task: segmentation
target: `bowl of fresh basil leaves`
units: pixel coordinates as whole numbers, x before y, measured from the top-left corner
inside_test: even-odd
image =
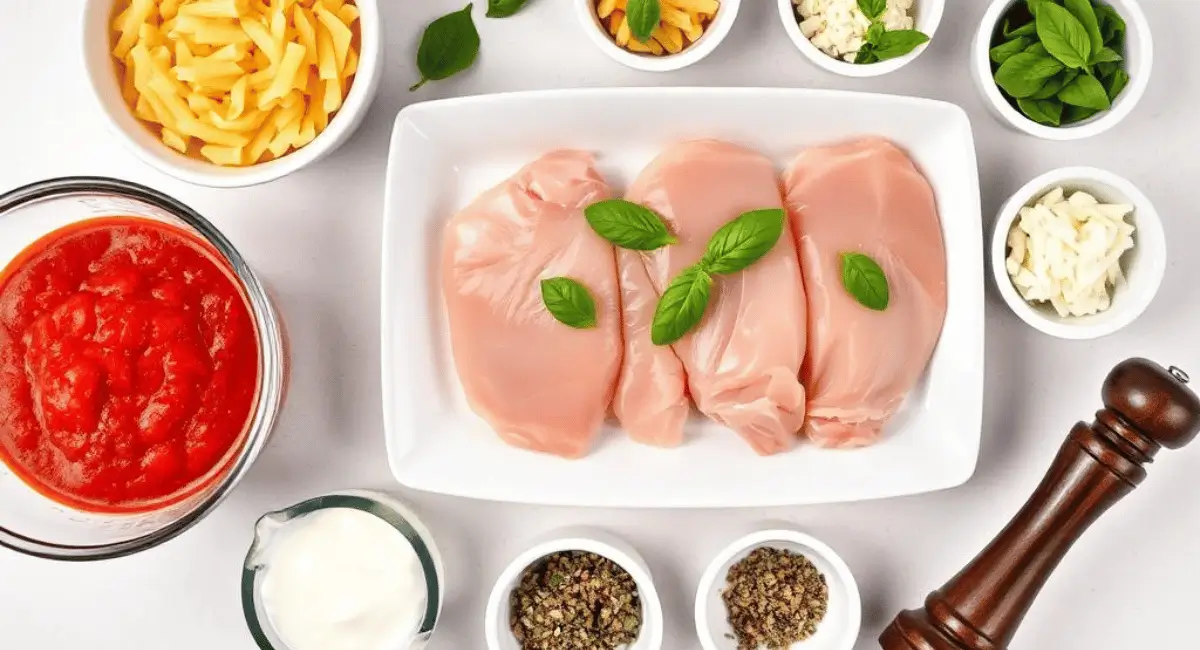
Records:
[[[1004,122],[1021,131],[1048,140],[1074,140],[1095,136],[1117,125],[1134,110],[1148,86],[1153,60],[1153,42],[1147,21],[1137,0],[994,0],[985,14],[972,47],[972,74],[995,115]]]

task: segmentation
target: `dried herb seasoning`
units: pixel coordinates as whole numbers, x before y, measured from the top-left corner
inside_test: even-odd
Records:
[[[590,552],[570,551],[549,555],[526,569],[510,596],[510,627],[522,650],[615,650],[632,644],[637,640],[642,624],[642,607],[635,582],[625,570],[609,559]]]
[[[739,650],[788,650],[793,644],[811,638],[827,612],[829,593],[825,576],[803,555],[784,549],[761,547],[730,567],[722,597]]]

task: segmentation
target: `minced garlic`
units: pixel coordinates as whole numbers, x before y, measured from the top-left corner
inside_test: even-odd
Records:
[[[801,21],[799,26],[802,32],[816,47],[832,57],[853,62],[857,53],[864,44],[871,22],[860,9],[857,0],[793,0]],[[888,0],[886,9],[880,19],[888,31],[913,29],[915,24],[912,11],[915,0]]]

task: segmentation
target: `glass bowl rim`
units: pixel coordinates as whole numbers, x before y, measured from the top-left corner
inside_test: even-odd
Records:
[[[436,546],[418,517],[400,502],[388,495],[364,490],[348,490],[310,498],[286,508],[265,513],[255,523],[255,537],[243,563],[241,582],[241,595],[243,614],[250,633],[260,650],[289,650],[286,646],[276,646],[268,638],[256,607],[258,600],[257,577],[263,566],[253,562],[259,548],[258,527],[267,519],[276,518],[285,523],[312,513],[329,509],[348,508],[372,515],[382,520],[402,535],[411,545],[419,560],[426,587],[426,607],[413,640],[431,635],[438,622],[441,607],[442,589]]]
[[[254,413],[241,451],[211,493],[181,516],[158,529],[121,541],[99,544],[61,544],[37,539],[0,526],[0,547],[43,559],[67,561],[92,561],[124,557],[158,546],[178,536],[198,523],[228,497],[232,490],[243,478],[265,445],[282,404],[284,385],[284,353],[283,332],[278,315],[264,286],[231,242],[209,221],[187,205],[162,192],[134,182],[104,176],[71,176],[47,179],[27,184],[0,195],[0,218],[14,210],[47,200],[90,194],[103,194],[139,201],[166,212],[192,228],[227,261],[244,289],[260,336],[259,391]]]

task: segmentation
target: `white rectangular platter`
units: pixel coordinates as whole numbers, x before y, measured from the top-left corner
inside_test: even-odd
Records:
[[[392,471],[401,484],[418,490],[492,500],[559,505],[619,507],[738,507],[843,502],[926,492],[960,485],[973,474],[980,445],[983,378],[984,302],[980,197],[973,137],[966,113],[952,104],[922,99],[814,90],[647,88],[555,91],[473,97],[417,104],[401,110],[393,131],[387,177],[382,260],[382,393],[387,446]],[[571,462],[506,446],[465,404],[449,348],[439,274],[442,229],[447,220],[482,191],[498,183],[541,154],[560,147],[593,151],[606,178],[620,192],[666,143],[693,138],[721,138],[755,147],[783,166],[803,147],[869,134],[888,137],[909,152],[934,186],[946,242],[949,284],[948,312],[942,337],[926,374],[876,446],[850,451],[825,450],[803,443],[789,454],[760,458],[732,432],[697,416],[689,425],[688,441],[679,449],[661,450],[634,444],[615,426],[606,427],[591,455]]]

